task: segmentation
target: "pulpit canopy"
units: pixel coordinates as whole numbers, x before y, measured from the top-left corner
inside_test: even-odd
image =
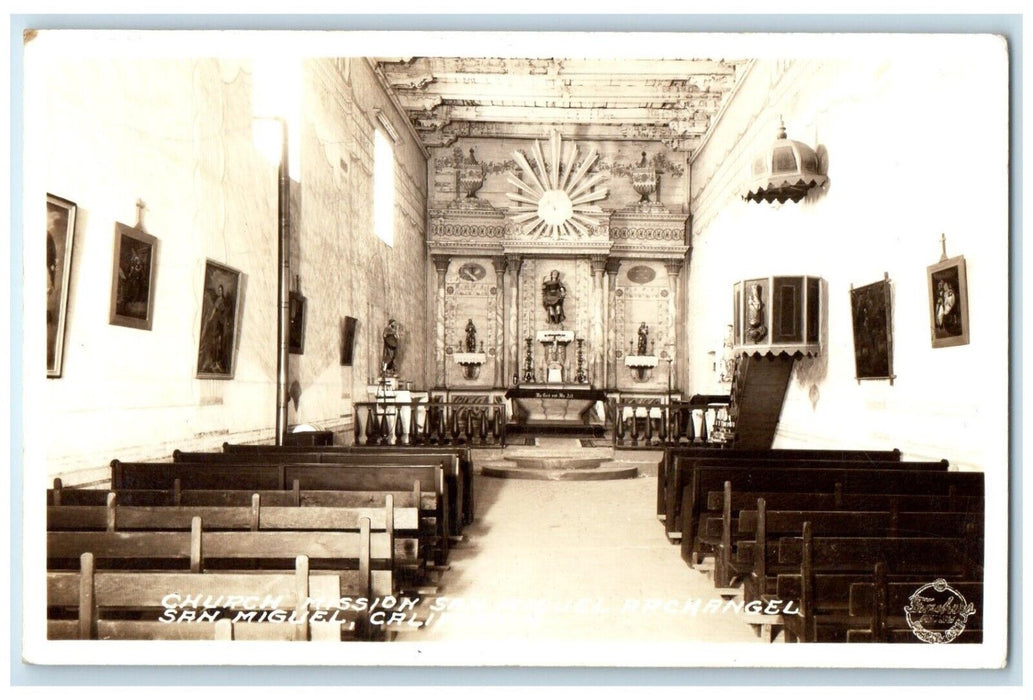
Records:
[[[772,145],[756,157],[752,163],[748,188],[743,197],[746,201],[783,203],[788,200],[799,202],[812,188],[825,186],[827,177],[819,172],[819,160],[814,150],[806,144],[787,138],[784,123],[780,123],[778,134]]]

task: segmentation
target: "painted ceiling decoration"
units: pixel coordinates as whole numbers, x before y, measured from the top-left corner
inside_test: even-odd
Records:
[[[740,80],[748,61],[717,59],[634,59],[628,60],[551,58],[381,57],[374,59],[427,148],[449,146],[460,138],[543,139],[556,131],[562,138],[583,141],[657,141],[676,151],[692,152],[700,145]]]
[[[540,142],[536,140],[531,150],[535,168],[520,150],[514,151],[512,155],[521,169],[522,178],[510,173],[506,179],[515,189],[505,195],[516,204],[512,211],[512,220],[521,227],[524,235],[534,238],[558,239],[587,237],[593,234],[604,213],[593,203],[608,197],[607,188],[595,189],[607,177],[606,173],[588,174],[598,155],[595,145],[589,146],[587,154],[579,161],[579,150],[577,144],[568,144],[565,150],[559,133],[554,131],[549,141],[547,155],[543,150]]]

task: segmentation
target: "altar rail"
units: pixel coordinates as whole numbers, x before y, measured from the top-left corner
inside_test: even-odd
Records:
[[[404,402],[359,402],[355,404],[354,445],[478,445],[504,447],[506,443],[507,406],[502,403],[473,403],[466,401],[442,401],[433,399]]]
[[[695,395],[686,401],[673,400],[669,403],[662,403],[655,400],[632,399],[615,401],[613,407],[613,445],[618,448],[641,448],[648,449],[674,445],[689,445],[721,447],[729,446],[730,435],[721,427],[729,423],[727,412],[730,397],[726,395]]]

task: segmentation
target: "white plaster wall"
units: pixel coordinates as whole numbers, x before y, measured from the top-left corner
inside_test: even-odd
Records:
[[[774,446],[899,448],[910,458],[949,459],[957,468],[1004,472],[1007,459],[1007,279],[1007,71],[1003,44],[990,38],[962,52],[933,51],[841,61],[757,62],[712,138],[693,165],[694,248],[690,266],[688,303],[691,392],[704,394],[717,389],[708,351],[718,349],[731,316],[733,280],[754,276],[812,274],[828,280],[827,349],[820,359],[798,361],[791,379]],[[799,204],[771,205],[742,202],[740,197],[753,153],[773,140],[779,115],[783,115],[790,138],[827,149],[829,185],[826,193],[812,194]],[[896,381],[855,381],[849,288],[881,280],[887,272],[893,285],[893,363]],[[926,267],[940,260],[940,233],[946,234],[948,256],[964,255],[967,262],[971,343],[965,346],[934,350],[930,344]]]
[[[273,438],[276,382],[277,168],[258,155],[252,140],[252,82],[250,61],[199,58],[159,59],[85,58],[78,56],[28,62],[26,145],[26,264],[25,405],[27,440],[38,440],[48,476],[65,475],[73,483],[104,477],[110,459],[168,459],[173,449],[215,449],[224,441],[267,440]],[[292,270],[309,302],[304,355],[291,355],[291,378],[303,387],[297,411],[292,404],[288,419],[336,429],[348,425],[352,398],[365,392],[367,368],[379,362],[380,334],[389,315],[399,319],[407,349],[403,356],[403,378],[425,383],[426,292],[424,232],[427,163],[364,61],[352,60],[349,84],[337,75],[334,62],[308,61],[303,68],[302,166],[292,176]],[[45,380],[42,319],[43,261],[43,204],[46,191],[71,200],[79,206],[71,272],[62,378]],[[143,226],[159,240],[153,329],[145,331],[108,325],[115,222],[135,223],[137,198],[147,203]],[[244,276],[234,378],[228,381],[195,379],[202,278],[206,257],[240,270]],[[401,138],[395,148],[397,193],[395,245],[388,247],[372,235],[372,109],[382,108]],[[344,314],[359,318],[354,369],[340,366],[341,324]]]
[[[251,80],[245,63],[229,60],[127,60],[77,58],[37,64],[26,106],[36,118],[26,124],[26,152],[43,176],[29,182],[26,194],[43,203],[43,192],[33,192],[34,186],[74,201],[79,206],[71,270],[62,378],[46,380],[33,351],[35,325],[26,326],[26,388],[45,410],[47,472],[53,474],[102,466],[113,458],[131,459],[170,456],[172,448],[215,445],[232,436],[253,437],[271,425],[275,415],[275,320],[276,171],[253,151],[251,131]],[[148,331],[108,325],[115,222],[136,223],[136,199],[145,201],[144,227],[159,239],[153,328]],[[235,377],[232,381],[195,380],[203,271],[207,257],[243,272]],[[44,227],[28,224],[27,243],[39,238],[31,234]],[[34,297],[26,305],[27,318],[34,318]],[[36,275],[27,274],[29,298]],[[253,408],[268,405],[267,415]]]
[[[353,402],[367,400],[366,388],[378,375],[382,345],[381,336],[389,318],[398,320],[403,344],[399,359],[400,377],[425,387],[428,379],[424,344],[429,332],[424,301],[427,295],[425,236],[426,190],[426,161],[365,59],[311,60],[304,62],[302,179],[292,266],[309,301],[305,354],[292,356],[291,376],[301,384],[302,396],[296,412],[291,406],[291,420],[335,428],[350,426]],[[390,246],[373,233],[373,142],[377,108],[391,123],[400,140],[394,144],[395,168],[395,241]],[[351,368],[340,365],[341,331],[344,316],[357,317],[354,360]]]

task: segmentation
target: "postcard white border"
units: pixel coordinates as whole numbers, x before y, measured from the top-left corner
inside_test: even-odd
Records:
[[[985,643],[978,645],[850,645],[793,645],[677,644],[577,643],[538,641],[533,644],[433,643],[350,644],[345,647],[316,645],[229,645],[217,643],[115,642],[53,642],[40,635],[45,613],[44,599],[29,594],[40,589],[45,522],[39,494],[47,487],[45,474],[24,470],[24,561],[22,570],[25,620],[23,657],[34,664],[210,664],[216,649],[220,664],[263,665],[547,666],[897,668],[997,668],[1005,660],[1007,631],[1007,470],[987,472],[986,577]],[[57,55],[129,57],[188,56],[252,56],[278,46],[299,56],[340,55],[342,45],[354,56],[380,55],[553,56],[561,45],[565,55],[624,58],[717,55],[724,57],[845,58],[871,50],[874,41],[888,59],[906,59],[909,55],[956,50],[959,40],[971,42],[965,49],[982,51],[1000,41],[997,37],[964,35],[754,34],[698,34],[682,45],[666,33],[658,43],[655,35],[615,33],[363,32],[131,32],[62,31],[57,43],[57,30],[44,31],[31,43],[26,59],[25,105],[34,104],[33,62]],[[40,393],[31,390],[37,380],[26,376],[23,403],[26,435],[42,435]],[[24,212],[33,212],[39,191],[45,191],[37,164],[26,157]],[[42,464],[44,456],[38,440],[25,439],[24,464]],[[42,357],[38,334],[24,334],[24,357]],[[41,253],[26,245],[24,270],[42,270]],[[29,318],[41,317],[30,294],[25,297],[25,312]],[[27,215],[23,240],[29,240],[39,221]],[[40,281],[26,272],[26,289]],[[37,369],[30,363],[23,368],[27,376]],[[1007,400],[1007,386],[995,400]]]

